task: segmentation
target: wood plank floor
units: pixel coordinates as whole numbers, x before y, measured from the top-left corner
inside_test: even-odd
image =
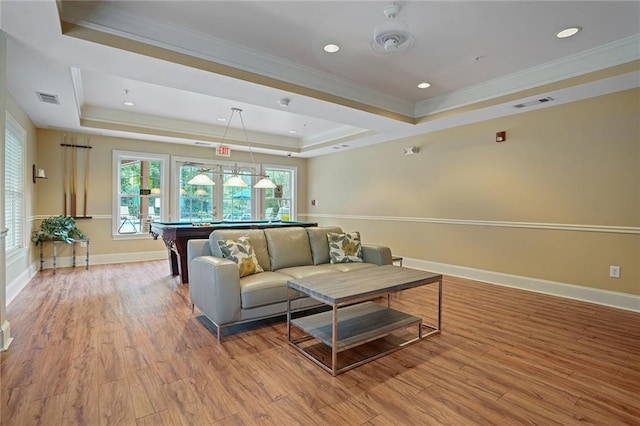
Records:
[[[187,287],[170,276],[165,261],[91,267],[90,271],[67,268],[39,273],[7,308],[14,340],[8,351],[0,354],[1,425],[138,425],[337,424],[360,425],[575,424],[640,425],[640,314],[459,279],[446,277],[443,289],[443,333],[333,378],[286,344],[286,325],[280,320],[228,330],[223,344],[218,344],[208,321],[191,313]],[[433,321],[436,286],[414,289],[393,297],[391,305]]]

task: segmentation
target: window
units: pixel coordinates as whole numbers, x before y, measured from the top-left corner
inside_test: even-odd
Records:
[[[264,189],[265,200],[264,204],[265,208],[264,220],[295,220],[294,202],[295,192],[295,168],[291,168],[272,166],[274,167],[266,167],[265,172],[278,187],[275,189]]]
[[[282,166],[267,167],[266,172],[274,183],[278,184],[282,190],[264,189],[256,189],[251,186],[260,178],[253,176],[240,176],[248,187],[229,187],[222,184],[231,177],[232,170],[237,167],[240,172],[255,174],[259,171],[254,166],[249,164],[214,163],[214,162],[204,164],[195,159],[179,158],[174,158],[174,169],[179,177],[177,199],[179,200],[176,207],[180,221],[188,222],[203,221],[223,221],[280,220],[294,220],[296,214],[293,210],[295,191],[295,169]],[[215,186],[197,185],[188,185],[189,181],[204,169],[215,170],[216,172],[207,171],[203,172],[215,182]]]
[[[211,221],[215,219],[217,212],[215,200],[215,186],[188,185],[188,181],[200,173],[200,167],[194,165],[190,163],[179,163],[179,173],[180,179],[179,186],[180,190],[179,197],[179,204],[178,208],[180,221],[188,222],[199,221]],[[211,173],[206,173],[214,182],[217,178]],[[215,183],[219,186],[219,181]]]
[[[25,164],[25,152],[26,132],[14,118],[8,113],[6,113],[5,146],[5,221],[6,225],[9,229],[5,242],[6,255],[10,255],[14,254],[25,246],[24,242],[25,228],[25,209],[24,186]]]
[[[242,180],[249,186],[245,187],[236,187],[222,186],[223,197],[222,201],[223,209],[223,219],[227,221],[249,221],[259,219],[251,213],[254,211],[253,206],[254,196],[259,197],[259,190],[253,189],[252,176],[241,176]],[[232,175],[232,167],[223,167],[224,174],[222,180],[226,182]],[[239,172],[256,173],[254,169],[246,167],[239,167]]]
[[[221,163],[201,164],[195,165],[191,162],[180,161],[176,163],[179,168],[180,182],[179,206],[178,206],[180,221],[218,221],[222,220],[233,221],[245,221],[254,220],[253,214],[256,190],[252,188],[252,176],[240,176],[248,187],[230,187],[222,185],[232,176],[235,165]],[[202,171],[203,167],[210,168],[218,172],[204,172],[208,177],[215,182],[214,186],[187,184],[191,179]],[[236,165],[240,172],[255,173],[252,167]]]
[[[113,234],[118,236],[127,235],[133,236],[148,235],[151,222],[163,220],[166,215],[168,180],[168,157],[160,155],[114,151],[114,186],[116,190],[113,217]]]

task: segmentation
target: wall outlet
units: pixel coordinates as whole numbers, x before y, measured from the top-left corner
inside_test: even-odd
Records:
[[[86,241],[80,241],[80,247],[86,247]]]
[[[620,266],[611,265],[610,268],[609,276],[612,278],[620,278],[621,269]]]

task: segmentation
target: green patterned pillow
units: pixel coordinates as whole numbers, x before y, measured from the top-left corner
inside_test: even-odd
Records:
[[[222,253],[222,257],[233,261],[238,264],[239,276],[242,277],[253,274],[264,272],[263,268],[259,264],[253,248],[248,237],[241,237],[236,240],[218,240],[217,242]]]
[[[348,263],[363,262],[362,257],[362,249],[359,232],[348,232],[346,233],[327,233],[327,237],[329,246],[330,263]]]

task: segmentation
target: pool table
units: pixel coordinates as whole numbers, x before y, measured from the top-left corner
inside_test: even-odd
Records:
[[[155,222],[151,223],[150,233],[154,239],[162,238],[169,252],[169,260],[172,273],[175,276],[180,275],[182,283],[188,283],[187,246],[188,239],[201,239],[208,238],[212,231],[218,229],[261,229],[279,227],[289,227],[293,226],[304,227],[312,227],[317,226],[317,223],[294,221],[248,221],[234,222],[224,221],[222,222]]]

